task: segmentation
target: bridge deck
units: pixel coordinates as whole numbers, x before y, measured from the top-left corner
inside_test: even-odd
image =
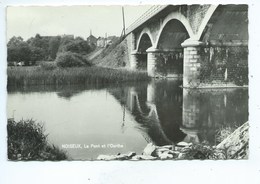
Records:
[[[161,11],[169,5],[154,5],[149,9],[134,22],[126,29],[126,35],[127,35],[137,28],[148,20],[152,17],[159,13]]]

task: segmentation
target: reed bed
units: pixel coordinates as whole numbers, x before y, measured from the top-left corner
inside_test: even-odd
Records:
[[[118,83],[128,82],[143,81],[148,81],[149,79],[147,73],[136,71],[131,71],[124,69],[115,69],[99,67],[93,67],[88,67],[66,68],[56,68],[51,70],[47,70],[41,67],[15,67],[11,68],[11,67],[7,69],[8,81],[8,86],[15,86],[20,87],[18,86],[35,85],[60,85],[83,84],[95,84]]]

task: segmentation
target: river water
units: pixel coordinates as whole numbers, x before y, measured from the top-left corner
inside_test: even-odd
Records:
[[[174,144],[182,141],[196,143],[207,143],[211,145],[215,145],[219,143],[218,136],[219,129],[228,128],[234,129],[248,120],[248,89],[194,89],[190,90],[180,88],[181,82],[174,80],[152,80],[154,81],[135,84],[129,84],[97,87],[71,86],[56,87],[50,86],[37,86],[21,89],[10,89],[8,93],[7,114],[8,118],[13,118],[17,121],[23,119],[33,119],[44,124],[46,134],[50,143],[55,145],[68,153],[70,159],[77,160],[89,160],[96,159],[99,154],[109,154],[126,153],[132,151],[141,153],[147,143],[152,142],[157,145],[163,145]]]

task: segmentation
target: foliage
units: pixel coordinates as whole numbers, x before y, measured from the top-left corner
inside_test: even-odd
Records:
[[[81,54],[88,54],[91,50],[90,44],[89,46],[87,42],[88,41],[80,40],[74,40],[76,41],[72,41],[62,46],[62,51],[65,52],[71,52]]]
[[[41,52],[41,57],[36,59],[41,60],[47,60],[49,56],[49,39],[51,38],[47,37],[43,37],[38,34],[36,34],[36,36],[31,38],[27,40],[27,42],[32,50],[32,48],[37,48],[39,52],[40,50]]]
[[[57,64],[54,62],[42,62],[40,65],[40,67],[44,70],[53,70],[57,68]]]
[[[227,159],[227,157],[224,151],[220,150],[208,145],[202,144],[196,144],[182,150],[182,158],[180,159],[198,159],[202,160],[207,159],[214,159],[212,160],[221,159]]]
[[[36,36],[30,38],[25,42],[22,37],[12,37],[7,44],[8,52],[8,62],[18,62],[23,61],[26,65],[39,63],[35,61],[54,61],[59,52],[70,52],[77,53],[83,55],[90,53],[93,49],[83,38],[79,37],[73,38],[73,36],[42,36],[36,33]]]
[[[85,58],[81,55],[76,53],[70,52],[63,52],[61,53],[60,53],[57,57],[55,61],[57,64],[57,66],[62,67],[77,67],[85,65],[90,66],[90,65]]]
[[[60,36],[58,36],[50,38],[49,43],[49,54],[51,59],[54,60],[56,59],[56,56],[58,52],[60,46],[61,38]]]
[[[147,73],[136,71],[131,71],[120,69],[113,69],[107,68],[97,67],[91,66],[93,67],[82,67],[66,68],[66,69],[58,67],[53,70],[46,70],[41,67],[16,67],[14,68],[8,67],[7,71],[8,79],[8,87],[13,86],[19,87],[23,87],[26,85],[56,85],[77,84],[98,84],[100,85],[110,83],[115,83],[128,82],[132,81],[134,82],[143,81],[147,81],[150,79],[147,75]]]
[[[9,41],[7,44],[7,47],[14,47],[18,46],[23,42],[23,38],[19,36],[20,37],[17,37],[13,36]]]
[[[15,44],[10,43],[7,51],[8,56],[7,58],[8,62],[15,61],[19,61],[17,62],[24,61],[26,65],[28,65],[30,60],[31,55],[31,51],[28,44],[27,43],[22,41],[20,42],[16,41],[18,42],[13,43]]]
[[[35,63],[37,61],[39,61],[43,59],[44,57],[44,52],[42,48],[36,47],[31,47],[30,49],[31,51],[30,60],[34,62]]]
[[[16,122],[13,120],[9,119],[7,124],[8,140],[8,159],[13,160],[63,160],[67,158],[66,154],[54,146],[49,144],[47,140],[47,135],[44,134],[44,126],[32,120],[23,120]]]

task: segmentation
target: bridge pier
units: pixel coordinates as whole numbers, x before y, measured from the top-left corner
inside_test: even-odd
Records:
[[[135,51],[133,51],[130,56],[130,69],[135,70],[137,69],[137,52]]]
[[[200,82],[200,75],[201,61],[201,57],[200,52],[201,46],[204,43],[197,40],[190,40],[188,39],[181,44],[184,49],[184,55],[183,78],[183,87],[191,88],[195,88],[199,86]]]
[[[147,89],[147,102],[151,104],[154,104],[155,103],[156,95],[156,86],[155,81],[152,81],[148,84]]]
[[[184,140],[188,142],[199,143],[199,139],[198,134],[200,133],[199,130],[200,118],[199,120],[200,114],[200,102],[199,97],[198,99],[195,93],[194,95],[192,89],[183,89],[183,97],[182,116],[182,125],[181,130],[187,135]]]
[[[147,70],[148,76],[153,77],[157,76],[156,75],[156,54],[158,53],[158,49],[154,48],[150,48],[146,50],[147,54]]]

